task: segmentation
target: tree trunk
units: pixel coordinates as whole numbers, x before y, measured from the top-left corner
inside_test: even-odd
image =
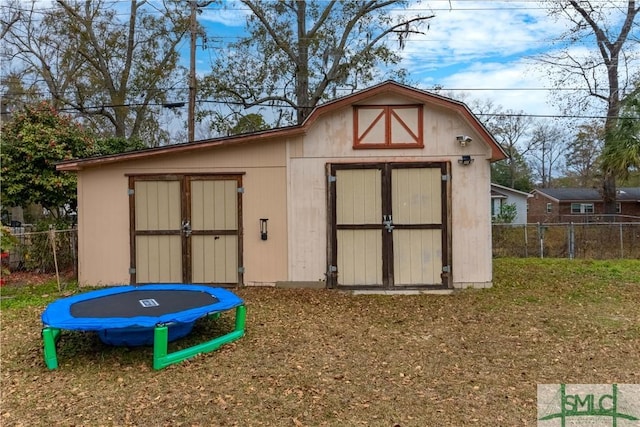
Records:
[[[619,53],[619,45],[615,44],[611,52],[611,57],[609,62],[605,62],[608,68],[609,93],[607,113],[607,117],[605,123],[605,146],[613,143],[611,140],[616,125],[620,107],[619,80],[618,75]],[[617,197],[616,178],[614,172],[608,169],[603,171],[603,183],[602,192],[605,217],[605,221],[613,221],[616,213],[616,201]]]
[[[301,124],[309,114],[309,109],[310,105],[309,100],[309,42],[306,30],[306,0],[297,1],[297,18],[298,40],[298,55],[296,67],[296,90],[297,116],[296,118],[297,124]]]

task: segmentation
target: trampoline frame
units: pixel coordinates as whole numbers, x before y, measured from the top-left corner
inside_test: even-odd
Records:
[[[171,365],[185,360],[194,357],[199,354],[211,352],[226,344],[237,340],[244,336],[245,332],[246,318],[246,307],[243,303],[231,308],[235,308],[235,327],[233,331],[213,338],[210,340],[179,350],[169,353],[168,348],[170,323],[162,323],[156,324],[153,328],[153,369],[159,370]],[[60,338],[61,332],[63,328],[49,326],[45,326],[42,330],[44,361],[48,369],[53,370],[58,368],[57,342]],[[216,318],[220,317],[221,313],[231,309],[227,309],[210,313],[202,317]]]

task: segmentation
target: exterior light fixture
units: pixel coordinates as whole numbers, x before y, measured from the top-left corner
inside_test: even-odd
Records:
[[[471,164],[475,160],[469,155],[463,155],[458,161],[459,164],[466,166]]]
[[[456,136],[456,141],[461,145],[459,146],[464,147],[468,144],[472,142],[472,138],[468,136],[464,135],[458,135],[460,136]]]
[[[261,240],[266,241],[268,237],[268,232],[267,227],[268,219],[264,218],[260,218],[260,234]]]

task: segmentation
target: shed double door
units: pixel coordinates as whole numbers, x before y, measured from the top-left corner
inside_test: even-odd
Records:
[[[447,196],[448,163],[386,163],[380,164],[332,165],[330,174],[331,226],[332,241],[330,252],[329,280],[331,285],[348,288],[379,288],[388,289],[432,287],[449,287],[450,275]]]
[[[241,266],[241,176],[229,175],[220,176],[171,175],[167,176],[132,176],[129,183],[131,228],[131,283],[189,283],[212,284],[219,286],[234,286],[242,283]]]

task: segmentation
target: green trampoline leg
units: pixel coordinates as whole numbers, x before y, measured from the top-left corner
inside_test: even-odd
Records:
[[[43,344],[43,350],[44,360],[46,365],[48,369],[52,370],[58,367],[57,353],[56,348],[56,344],[60,334],[60,329],[47,327],[42,330]]]
[[[241,305],[236,308],[235,330],[236,332],[241,331],[243,335],[244,333],[246,322],[246,307],[245,305]]]
[[[172,353],[168,353],[168,327],[163,325],[154,327],[154,343],[153,368],[157,370],[193,357],[199,354],[214,351],[223,345],[239,339],[244,336],[246,320],[246,307],[242,305],[236,308],[235,330],[224,335],[215,338],[211,340],[191,347],[176,351]]]

